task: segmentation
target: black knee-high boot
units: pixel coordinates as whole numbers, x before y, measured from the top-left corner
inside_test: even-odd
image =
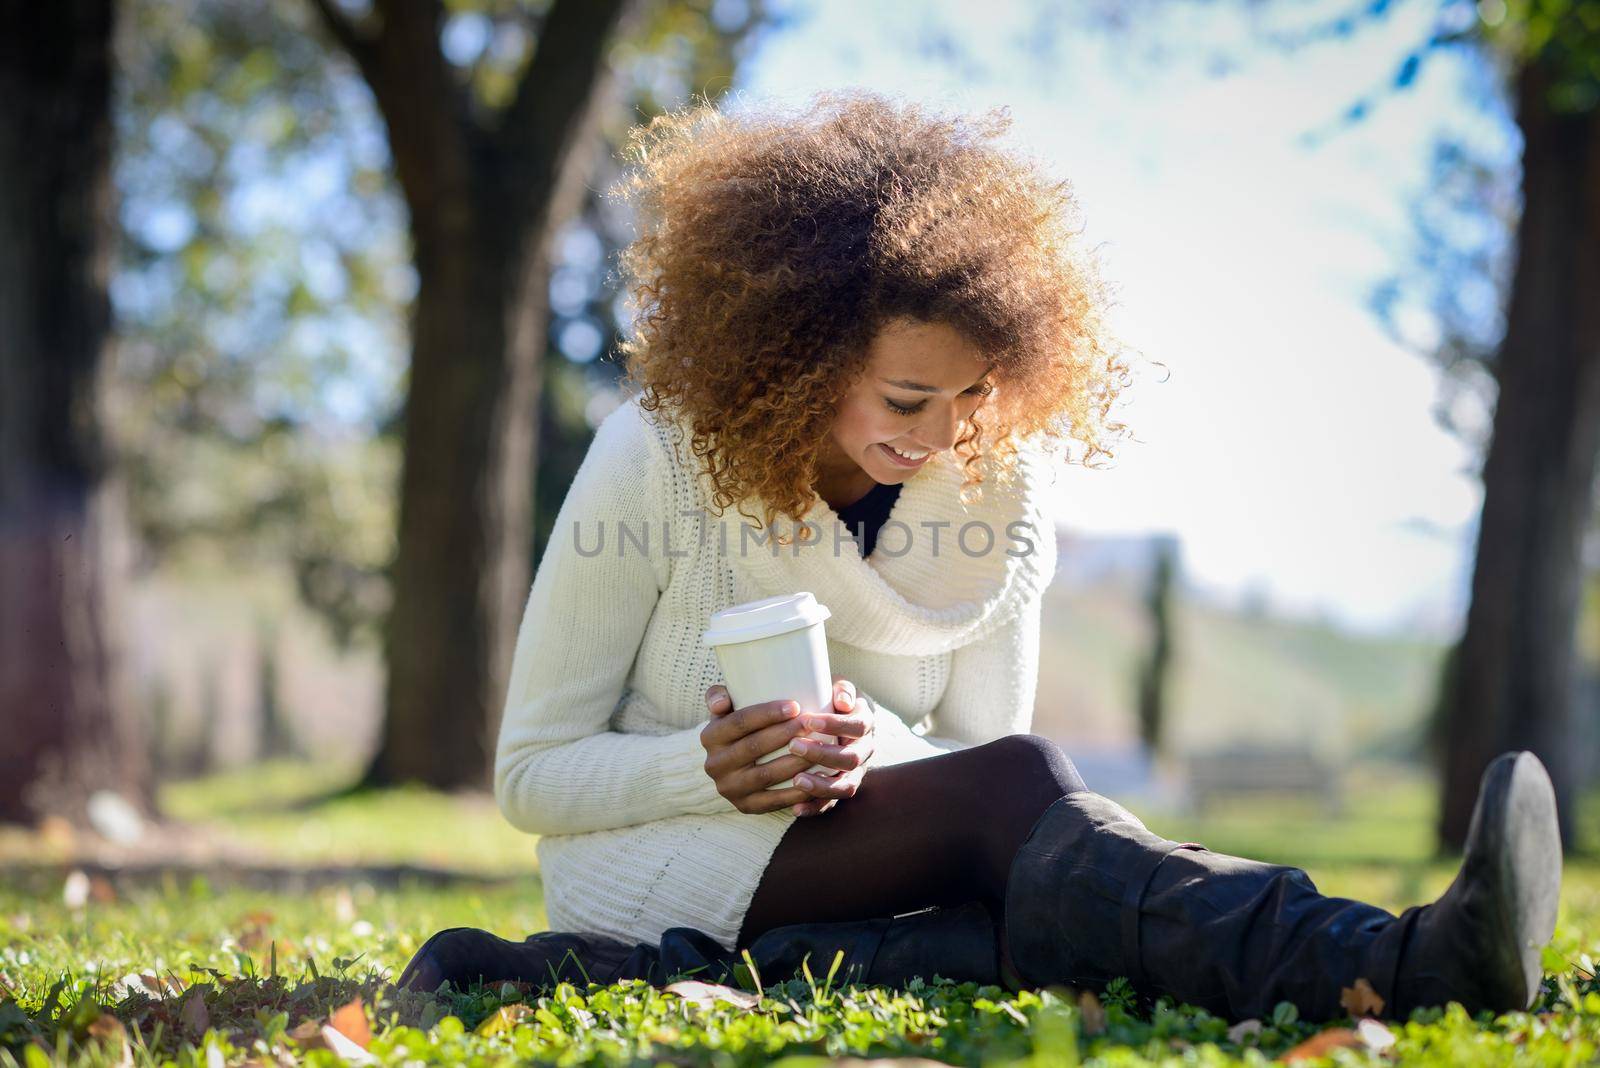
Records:
[[[1109,799],[1085,790],[1062,797],[1040,817],[1012,864],[1003,914],[1011,961],[1028,985],[1063,983],[1097,986],[1123,975],[1148,996],[1164,994],[1232,1019],[1267,1016],[1278,1001],[1293,1002],[1305,1020],[1322,1021],[1345,1015],[1340,992],[1364,977],[1385,1004],[1382,1015],[1403,1018],[1417,1007],[1459,1000],[1469,1011],[1526,1009],[1539,992],[1541,948],[1553,933],[1560,884],[1561,854],[1553,790],[1544,767],[1531,752],[1501,754],[1484,773],[1459,874],[1439,900],[1395,914],[1357,900],[1322,896],[1302,869],[1214,853],[1195,843],[1177,843],[1150,832],[1138,818]]]
[[[459,989],[473,983],[510,980],[530,983],[546,990],[563,981],[580,985],[590,980],[604,984],[637,978],[658,986],[679,975],[723,984],[731,982],[743,953],[728,951],[706,933],[685,926],[668,929],[657,944],[630,944],[608,938],[567,932],[540,932],[518,944],[478,928],[462,927],[439,931],[422,945],[396,981],[397,986],[432,992],[448,981]],[[838,951],[845,954],[833,981],[901,986],[915,976],[1000,984],[996,922],[991,912],[979,901],[958,906],[861,921],[791,924],[764,932],[747,947],[764,983],[793,977],[809,954],[810,971],[820,981],[828,972]]]

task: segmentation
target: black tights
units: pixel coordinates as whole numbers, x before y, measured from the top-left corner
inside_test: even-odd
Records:
[[[771,928],[795,923],[861,920],[980,900],[1000,919],[1011,860],[1045,809],[1063,795],[1087,789],[1070,760],[1055,743],[1034,735],[1012,735],[981,745],[886,768],[867,768],[857,793],[820,816],[802,817],[789,826],[764,872],[738,936],[741,947]]]

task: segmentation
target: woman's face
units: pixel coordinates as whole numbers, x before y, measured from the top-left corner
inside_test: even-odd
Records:
[[[986,374],[992,365],[961,333],[944,324],[898,318],[882,329],[870,344],[868,370],[841,402],[822,454],[818,492],[826,499],[865,492],[863,474],[879,484],[899,483],[913,475],[933,453],[950,449],[961,435],[964,423],[992,387]],[[909,453],[915,460],[897,456],[893,450]]]

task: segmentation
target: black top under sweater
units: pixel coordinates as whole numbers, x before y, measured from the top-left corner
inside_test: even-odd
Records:
[[[900,493],[901,484],[876,484],[860,500],[841,509],[837,513],[844,526],[859,539],[858,546],[864,559],[871,554],[875,546],[878,531],[889,516],[892,508]]]

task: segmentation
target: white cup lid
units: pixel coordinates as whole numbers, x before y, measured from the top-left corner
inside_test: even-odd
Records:
[[[831,614],[827,607],[818,603],[812,593],[803,591],[794,594],[780,595],[729,607],[712,614],[708,629],[702,633],[702,645],[711,646],[750,641],[786,633],[830,618]]]

